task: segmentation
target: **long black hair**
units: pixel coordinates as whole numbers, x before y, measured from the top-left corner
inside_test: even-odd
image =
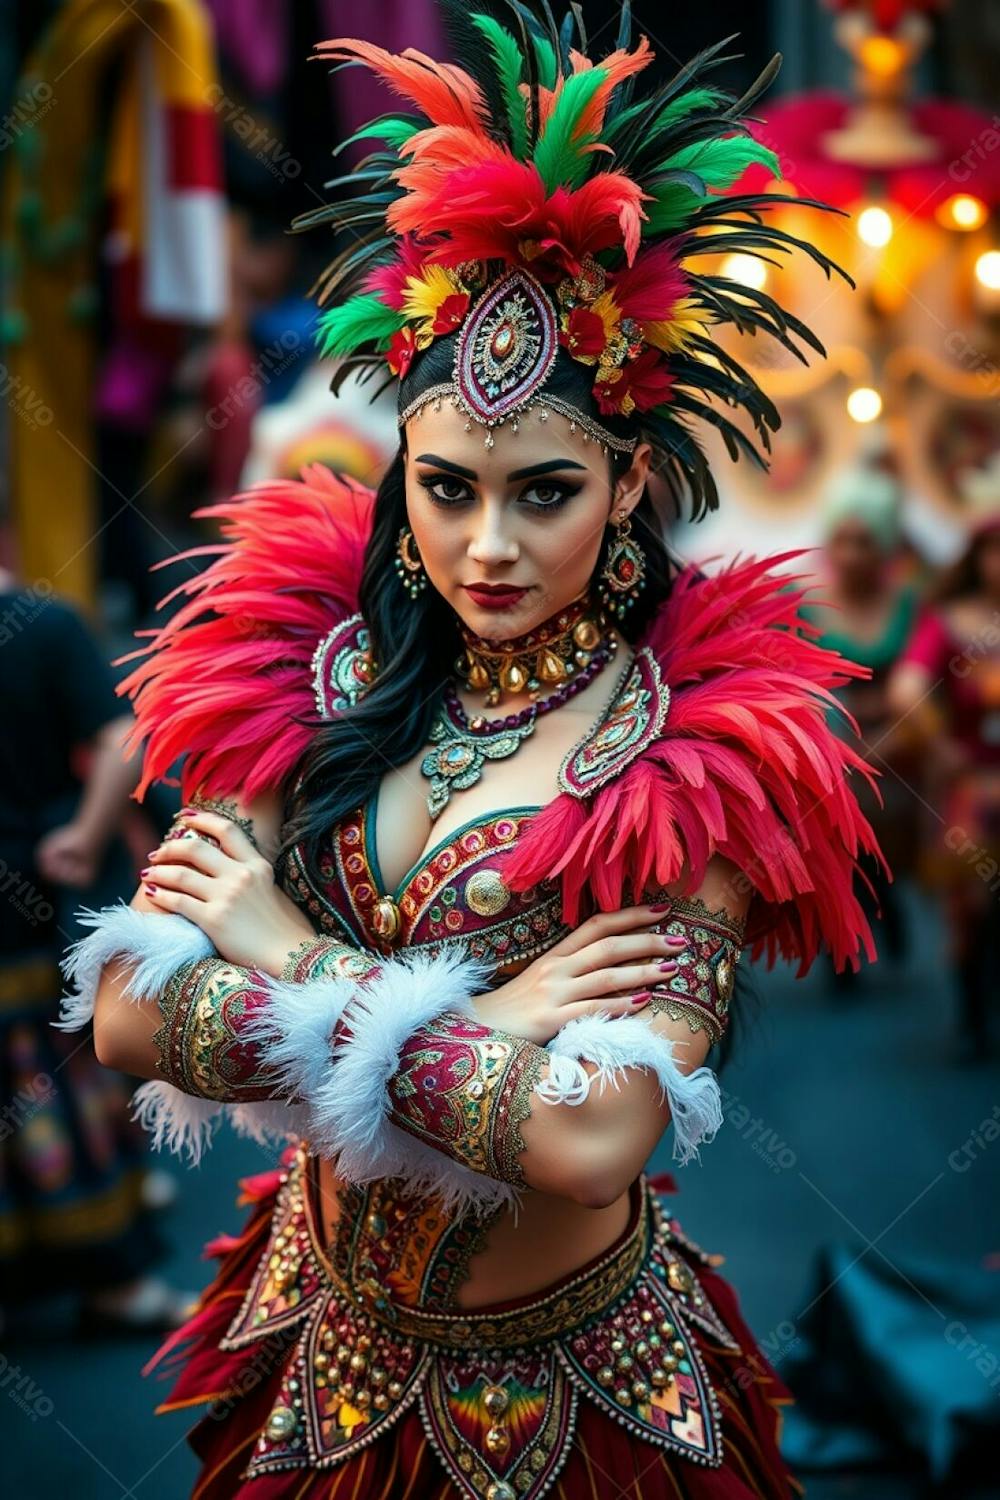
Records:
[[[371,649],[379,668],[373,684],[353,707],[317,727],[291,782],[298,787],[286,810],[283,840],[276,867],[280,875],[292,846],[297,844],[308,868],[314,868],[324,839],[336,824],[368,802],[387,771],[412,759],[425,744],[447,680],[452,675],[462,645],[455,614],[432,586],[412,598],[405,592],[394,565],[400,530],[407,522],[404,470],[405,437],[380,484],[375,499],[372,531],[365,554],[359,591],[359,607],[371,636]],[[673,568],[660,523],[647,489],[632,513],[633,530],[646,556],[646,584],[621,628],[627,639],[634,640],[669,593]],[[620,417],[606,418],[598,413],[592,393],[593,371],[560,350],[544,388],[621,436],[639,436],[636,424]],[[450,380],[457,334],[437,339],[418,359],[399,391],[400,410],[431,387]],[[631,465],[630,455],[612,452],[609,462],[609,489]],[[602,567],[612,533],[607,529],[597,566]]]

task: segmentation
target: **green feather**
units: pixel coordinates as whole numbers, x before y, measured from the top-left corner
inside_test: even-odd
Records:
[[[354,297],[322,314],[318,322],[316,338],[323,356],[349,354],[368,340],[387,340],[405,324],[406,320],[403,314],[389,307],[373,294],[365,293]]]
[[[386,115],[372,121],[338,144],[333,153],[334,157],[354,143],[367,139],[380,139],[386,141],[397,150],[407,142],[413,134],[427,126],[429,121],[412,116],[407,117]]]
[[[524,159],[528,145],[525,100],[520,91],[523,62],[522,53],[514,37],[491,16],[474,13],[469,19],[489,43],[494,58],[505,103],[511,134],[513,153],[519,159]]]
[[[539,80],[542,86],[549,89],[554,89],[558,73],[556,52],[548,40],[542,36],[536,35],[533,39],[539,70]]]
[[[646,218],[641,227],[644,238],[656,237],[685,226],[698,211],[705,200],[689,188],[679,184],[668,184],[655,193],[654,201],[645,203],[643,207]]]
[[[782,177],[777,154],[751,137],[739,135],[731,137],[697,142],[677,152],[661,165],[664,170],[685,170],[693,172],[704,181],[707,188],[725,189],[733,184],[751,164],[761,164],[776,178]]]
[[[573,139],[581,114],[590,102],[598,88],[608,77],[606,70],[595,68],[575,74],[564,80],[560,94],[535,148],[534,161],[548,192],[552,192],[562,183],[575,187],[585,178],[589,165],[589,154],[583,149],[593,138],[590,134]]]
[[[695,112],[715,110],[728,96],[723,91],[707,87],[699,87],[688,91],[670,100],[656,118],[647,141],[671,128],[682,119]],[[605,132],[605,138],[610,144],[617,135],[650,107],[648,99],[631,106],[618,114],[610,123]]]
[[[714,110],[728,97],[724,91],[708,87],[699,87],[684,92],[668,102],[657,118],[656,125],[657,130],[671,126],[681,119],[695,112]]]

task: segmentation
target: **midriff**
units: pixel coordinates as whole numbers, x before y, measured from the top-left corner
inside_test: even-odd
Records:
[[[626,1231],[629,1215],[629,1196],[626,1192],[614,1203],[596,1210],[553,1195],[526,1190],[517,1217],[509,1210],[498,1215],[488,1228],[483,1245],[470,1257],[467,1276],[455,1295],[458,1307],[471,1309],[530,1295],[566,1276],[606,1250]],[[321,1222],[326,1245],[335,1239],[340,1207],[338,1193],[341,1183],[329,1159],[318,1160]]]

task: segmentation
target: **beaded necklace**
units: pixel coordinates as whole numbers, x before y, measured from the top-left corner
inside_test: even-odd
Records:
[[[555,692],[528,705],[517,713],[490,720],[478,714],[469,719],[452,682],[447,685],[441,707],[430,731],[429,742],[433,747],[421,762],[421,772],[432,784],[426,803],[433,820],[448,803],[453,791],[467,789],[479,781],[486,761],[510,758],[532,732],[539,717],[560,707],[585,688],[615,656],[618,642],[614,637],[606,637],[576,674],[567,678]]]

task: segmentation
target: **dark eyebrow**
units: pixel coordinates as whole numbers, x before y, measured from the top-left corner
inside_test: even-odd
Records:
[[[567,459],[556,459],[520,469],[508,474],[508,481],[536,477],[552,472],[570,469],[579,470],[585,470],[586,466],[577,462]]]
[[[460,477],[474,481],[478,479],[477,472],[444,459],[436,455],[427,453],[417,456],[416,461],[431,464]]]

